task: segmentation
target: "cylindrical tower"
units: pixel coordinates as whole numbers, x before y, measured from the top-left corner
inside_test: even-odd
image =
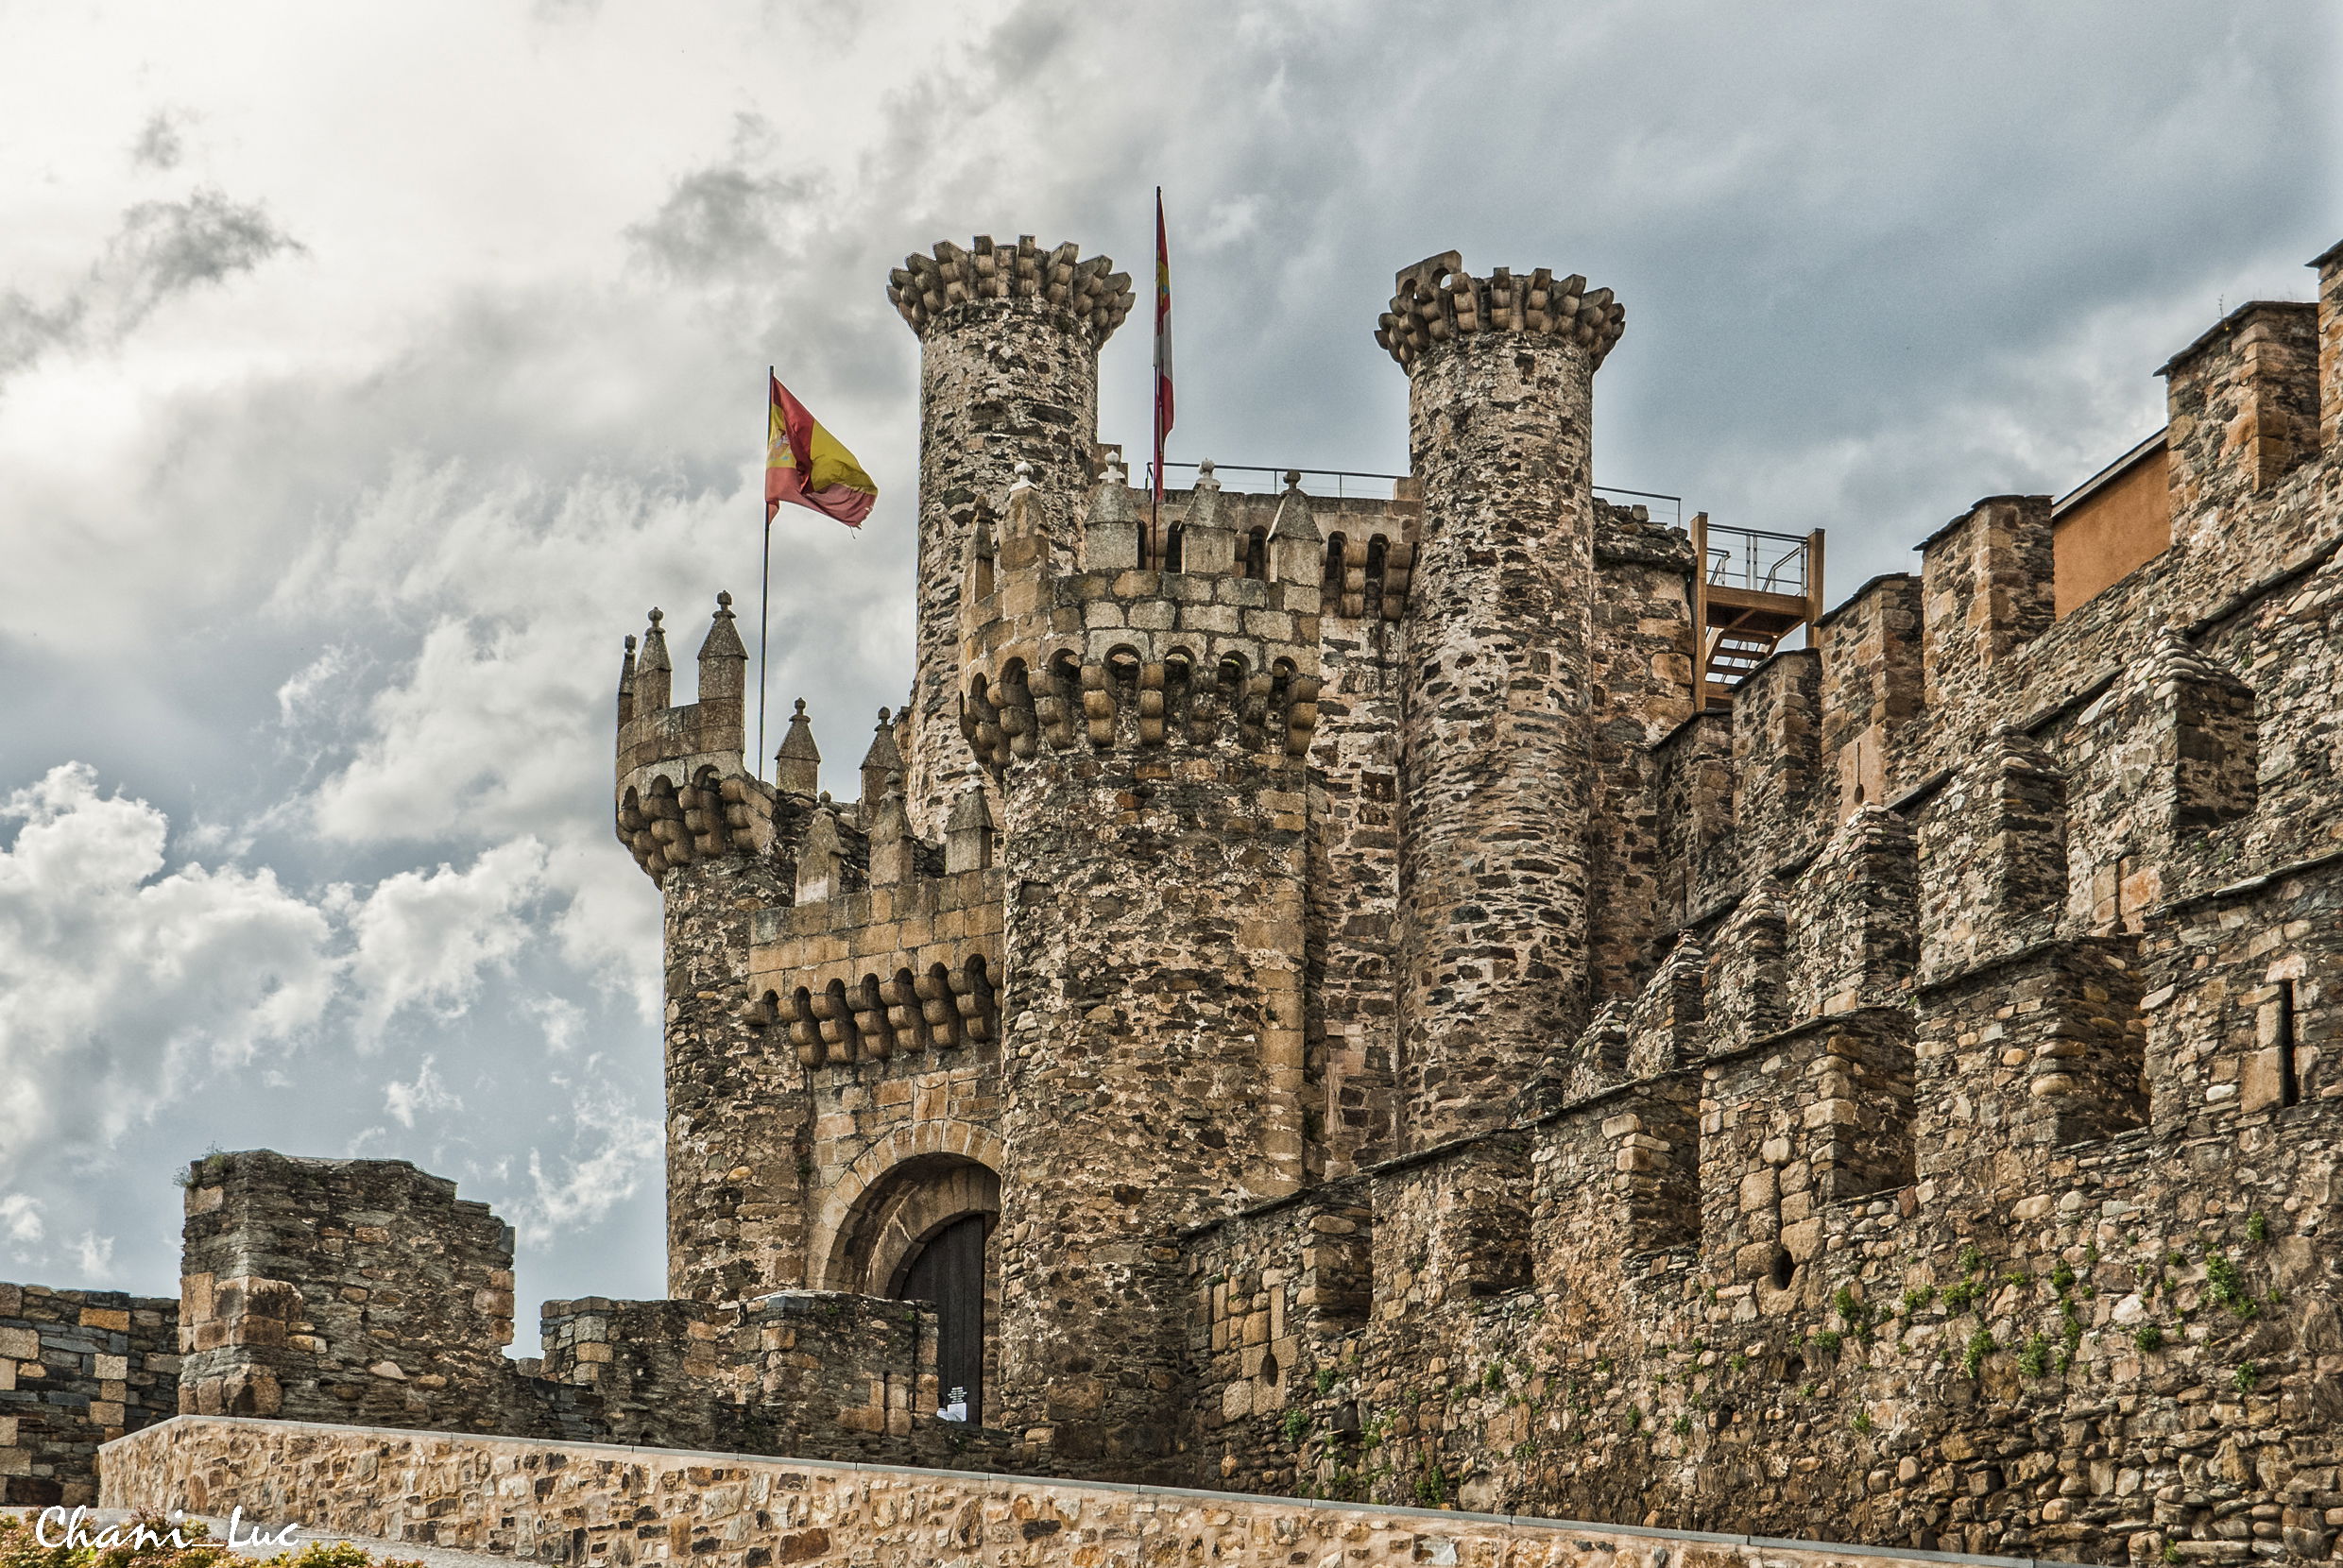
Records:
[[[777,793],[743,766],[745,657],[727,594],[722,594],[699,655],[696,701],[673,707],[671,662],[659,611],[654,608],[639,659],[630,637],[619,691],[616,805],[617,834],[660,889],[663,912],[669,1297],[712,1303],[731,1302],[803,1283],[806,1192],[796,1152],[808,1119],[787,1052],[744,1021],[740,1004],[749,968],[751,910],[788,902],[785,873],[773,860]]]
[[[1164,1474],[1176,1426],[1167,1405],[1183,1372],[1186,1289],[1176,1237],[1180,1229],[1295,1189],[1301,1180],[1308,745],[1315,721],[1319,554],[1297,520],[1259,577],[1136,571],[1136,530],[1110,518],[1092,525],[1081,572],[1051,573],[1035,547],[1039,498],[1021,489],[1007,503],[993,591],[973,599],[964,652],[965,734],[1000,786],[1006,895],[1002,992],[1000,1380],[986,1420],[1032,1435],[1045,1463],[1139,1480]]]
[[[969,757],[957,726],[956,648],[964,576],[979,505],[1004,495],[1022,462],[1042,497],[1045,531],[1056,549],[1069,553],[1093,476],[1098,352],[1134,302],[1129,279],[1103,257],[1080,258],[1072,242],[1044,250],[1028,235],[1009,248],[980,235],[967,249],[948,240],[892,272],[888,296],[921,340],[921,449],[917,569],[918,629],[905,802],[914,831],[929,839],[940,835]]]
[[[1499,1122],[1543,1052],[1573,1039],[1585,1023],[1588,953],[1587,839],[1591,797],[1586,639],[1595,574],[1589,460],[1592,375],[1621,331],[1624,310],[1577,276],[1469,277],[1453,251],[1402,271],[1377,336],[1410,375],[1411,464],[1423,487],[1423,519],[1405,621],[1408,647],[1402,735],[1401,961],[1401,1133],[1408,1148],[1420,1148]]]

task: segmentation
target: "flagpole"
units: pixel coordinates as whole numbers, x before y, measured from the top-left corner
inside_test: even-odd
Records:
[[[1164,487],[1163,366],[1162,271],[1165,244],[1160,185],[1155,188],[1155,301],[1154,309],[1154,330],[1153,405],[1153,455],[1150,509],[1146,558],[1140,563],[1144,568],[1151,560],[1161,567],[1163,553],[1159,506]]]
[[[772,511],[768,504],[763,525],[761,571],[757,753],[752,768],[752,775],[761,780],[764,761],[767,657],[769,621],[769,578]],[[769,445],[772,404],[772,387],[777,377],[777,366],[768,366],[768,421],[765,435]],[[761,499],[763,485],[753,487]]]

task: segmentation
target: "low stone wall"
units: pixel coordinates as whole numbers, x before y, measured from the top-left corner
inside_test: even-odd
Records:
[[[0,1285],[0,1503],[31,1506],[88,1504],[95,1495],[98,1444],[168,1416],[178,1408],[178,1303],[103,1291],[57,1290],[36,1286]]]
[[[764,1568],[827,1559],[877,1568],[898,1565],[1212,1563],[1218,1568],[1261,1568],[1294,1563],[1463,1565],[1467,1568],[1824,1568],[1956,1561],[2029,1568],[2030,1559],[1963,1558],[1446,1512],[1000,1476],[223,1418],[181,1417],[108,1445],[103,1458],[105,1507],[228,1511],[272,1525],[287,1522],[411,1543],[609,1568],[678,1560],[703,1568]]]

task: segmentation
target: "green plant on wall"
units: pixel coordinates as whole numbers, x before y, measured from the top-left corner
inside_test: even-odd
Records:
[[[1301,1445],[1310,1427],[1310,1417],[1306,1407],[1300,1405],[1293,1405],[1287,1409],[1282,1420],[1282,1426],[1287,1445],[1298,1449]]]
[[[1990,1330],[1980,1325],[1973,1334],[1964,1347],[1961,1359],[1963,1372],[1974,1378],[1979,1375],[1985,1357],[1999,1347]]]
[[[2205,1261],[2208,1298],[2215,1304],[2241,1318],[2251,1318],[2260,1312],[2260,1304],[2247,1285],[2241,1272],[2224,1253],[2218,1251],[2210,1251]]]

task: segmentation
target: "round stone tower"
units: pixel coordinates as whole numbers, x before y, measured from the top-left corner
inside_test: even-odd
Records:
[[[1453,251],[1403,270],[1377,335],[1410,376],[1411,467],[1422,484],[1423,518],[1406,615],[1408,650],[1402,741],[1400,1133],[1406,1148],[1421,1148],[1499,1122],[1544,1052],[1573,1040],[1586,1020],[1588,955],[1587,842],[1592,794],[1587,656],[1594,519],[1589,468],[1592,376],[1621,331],[1624,310],[1579,277],[1468,275]]]
[[[1022,462],[1041,495],[1046,535],[1068,558],[1095,471],[1097,353],[1132,307],[1131,281],[1103,257],[1082,259],[1071,242],[1045,250],[1027,235],[1010,248],[980,235],[968,248],[944,241],[929,255],[915,254],[890,275],[889,298],[921,340],[921,452],[917,560],[918,630],[905,802],[914,831],[929,839],[940,835],[954,799],[953,784],[970,758],[957,728],[956,650],[964,571],[981,506],[1004,495]]]
[[[1137,571],[1137,508],[1120,481],[1108,481],[1084,532],[1079,571],[1053,571],[1043,496],[1025,486],[1008,496],[991,571],[971,574],[963,653],[963,734],[1000,788],[1005,895],[1001,1109],[1000,1378],[987,1420],[1029,1436],[1051,1463],[1135,1477],[1163,1474],[1175,1430],[1167,1404],[1183,1372],[1186,1289],[1175,1236],[1183,1228],[1297,1188],[1301,1179],[1308,744],[1315,724],[1321,542],[1298,494],[1252,576],[1205,511],[1189,513],[1185,573]]]

